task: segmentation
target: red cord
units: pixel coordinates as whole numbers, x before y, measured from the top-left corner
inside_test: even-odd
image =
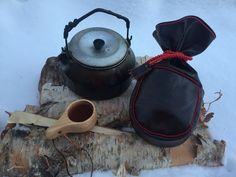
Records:
[[[153,65],[156,63],[166,59],[174,58],[178,58],[181,59],[185,61],[192,60],[192,57],[190,56],[188,56],[181,52],[176,52],[168,50],[163,53],[164,54],[158,55],[156,56],[147,61],[148,64]]]

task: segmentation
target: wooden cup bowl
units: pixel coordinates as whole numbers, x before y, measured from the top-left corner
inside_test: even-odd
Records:
[[[67,107],[65,111],[62,115],[56,122],[55,124],[50,127],[46,130],[46,137],[49,139],[53,139],[61,135],[68,133],[81,133],[86,132],[92,129],[95,125],[97,120],[95,104],[90,101],[85,99],[81,99],[73,102]]]

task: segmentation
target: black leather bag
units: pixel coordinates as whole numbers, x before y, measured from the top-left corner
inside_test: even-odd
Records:
[[[197,73],[186,61],[192,59],[192,57],[203,52],[216,37],[214,31],[201,19],[195,16],[187,16],[175,21],[161,23],[157,25],[153,35],[161,47],[164,53],[149,60],[145,63],[132,71],[133,76],[138,80],[132,94],[130,102],[130,116],[133,127],[139,135],[152,144],[163,147],[169,147],[178,145],[182,143],[190,136],[198,121],[204,92]]]

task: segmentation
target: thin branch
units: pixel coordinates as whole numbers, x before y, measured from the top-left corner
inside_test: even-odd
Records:
[[[90,160],[91,164],[91,170],[90,177],[94,176],[93,175],[94,168],[93,161],[91,156],[87,150],[83,148],[80,148],[84,151],[85,151]]]
[[[9,117],[13,114],[7,111],[5,111],[6,115],[7,113]]]
[[[221,89],[219,92],[215,92],[214,94],[218,94],[218,97],[214,100],[213,101],[204,103],[205,104],[203,105],[208,104],[208,108],[206,109],[206,113],[209,111],[212,104],[220,99],[223,95],[223,92],[222,94]]]
[[[62,152],[57,148],[55,144],[54,139],[52,141],[53,145],[56,150],[63,158],[65,163],[66,169],[68,176],[73,177],[70,173],[68,167],[68,166],[66,158]]]
[[[76,149],[80,150],[81,149],[83,151],[85,151],[90,160],[91,164],[91,170],[90,177],[92,177],[93,176],[94,166],[92,158],[90,154],[85,148],[79,147],[79,146],[76,142],[72,140],[66,135],[63,136],[69,141],[69,143],[76,147]]]
[[[2,131],[0,136],[1,138],[2,141],[3,139],[9,130],[10,130],[16,126],[16,124],[14,123],[8,123],[5,127],[3,131]]]
[[[40,157],[44,159],[46,166],[46,171],[48,171],[51,177],[55,177],[56,176],[52,174],[50,170],[50,168],[49,157],[46,155],[40,155]]]

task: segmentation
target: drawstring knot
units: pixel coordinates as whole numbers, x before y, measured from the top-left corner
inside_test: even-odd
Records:
[[[154,65],[154,64],[167,59],[173,58],[177,58],[185,61],[185,62],[189,60],[192,60],[192,57],[190,56],[188,56],[181,52],[177,52],[168,50],[167,49],[164,53],[156,56],[147,61],[148,64],[150,65]]]

